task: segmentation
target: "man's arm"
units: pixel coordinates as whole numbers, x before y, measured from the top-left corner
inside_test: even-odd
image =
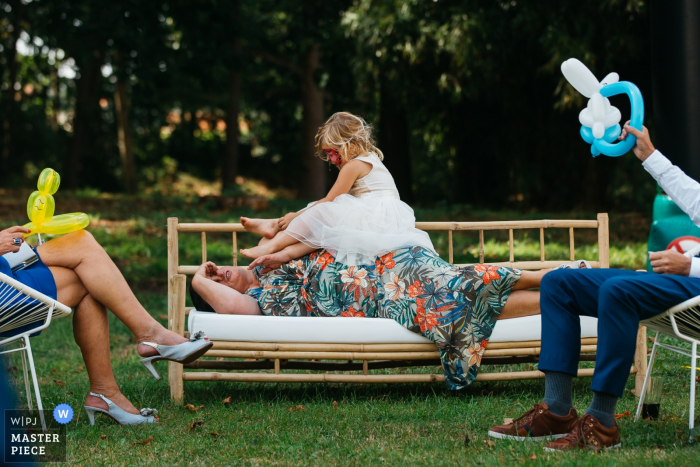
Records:
[[[262,313],[257,301],[252,297],[241,293],[225,285],[214,281],[207,277],[207,267],[209,263],[206,263],[199,268],[192,280],[192,287],[205,301],[209,303],[216,312],[222,314],[261,315]]]
[[[685,174],[681,169],[674,165],[655,148],[651,142],[647,128],[643,126],[642,131],[632,128],[627,121],[620,136],[620,140],[625,139],[628,133],[637,137],[637,142],[633,148],[633,152],[642,162],[645,169],[654,177],[666,194],[687,214],[696,225],[700,225],[700,184]],[[655,273],[680,275],[694,277],[700,277],[700,258],[689,258],[672,249],[659,252],[649,252],[650,262]]]

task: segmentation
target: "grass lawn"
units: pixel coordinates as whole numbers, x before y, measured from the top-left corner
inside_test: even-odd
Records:
[[[68,456],[70,464],[93,465],[504,465],[700,465],[700,448],[687,440],[688,384],[687,360],[663,351],[654,373],[665,378],[665,393],[659,421],[634,423],[627,417],[619,421],[624,448],[613,452],[545,454],[540,443],[519,443],[488,439],[485,431],[505,417],[517,416],[542,399],[543,381],[477,383],[458,393],[449,392],[442,383],[416,385],[292,384],[265,384],[189,382],[185,384],[185,404],[201,407],[196,413],[170,403],[166,379],[156,382],[139,363],[134,341],[128,330],[111,315],[111,346],[115,373],[123,391],[138,407],[157,407],[161,423],[152,426],[121,427],[101,415],[93,428],[81,408],[89,385],[79,351],[73,340],[70,319],[56,320],[45,334],[32,340],[45,408],[50,409],[63,401],[76,409],[76,420],[68,425]],[[93,216],[92,233],[106,246],[149,311],[165,325],[165,217],[175,215],[186,221],[232,221],[239,215],[274,216],[298,206],[276,201],[263,213],[241,208],[231,212],[193,200],[68,197],[58,195],[57,212],[85,210]],[[633,269],[644,266],[649,219],[640,214],[611,215],[611,266]],[[475,212],[465,207],[417,210],[418,220],[479,220],[561,218],[595,218],[595,213],[551,213]],[[26,222],[22,214],[26,195],[0,197],[0,227]],[[466,262],[478,255],[476,238],[455,235],[455,260]],[[538,232],[517,238],[516,258],[539,257]],[[546,257],[554,259],[568,256],[568,239],[552,231]],[[583,378],[574,385],[574,404],[582,412],[590,402],[589,379]],[[507,247],[501,237],[487,238],[487,261],[508,256]],[[209,257],[224,263],[231,255],[224,237],[210,248]],[[617,411],[634,413],[637,399],[628,391],[634,387],[631,377]],[[18,358],[9,359],[7,377],[17,383],[21,404],[23,395]],[[582,234],[576,256],[595,256],[594,239]],[[199,241],[196,234],[184,242],[183,250],[195,263]],[[445,240],[435,237],[436,246],[444,252]],[[437,368],[393,370],[437,372]],[[160,362],[157,367],[165,377],[167,364]],[[243,246],[255,239],[242,237]]]

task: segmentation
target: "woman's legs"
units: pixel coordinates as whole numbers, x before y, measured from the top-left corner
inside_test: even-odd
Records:
[[[136,298],[117,267],[101,246],[95,240],[91,234],[85,231],[78,231],[52,240],[38,247],[37,251],[46,266],[70,269],[76,274],[79,281],[87,292],[94,300],[113,312],[134,334],[138,341],[150,341],[165,345],[174,345],[188,340],[164,328],[146,311]],[[151,347],[140,345],[137,350],[142,357],[156,355],[157,351]]]
[[[75,309],[73,316],[73,331],[75,340],[81,351],[90,381],[90,392],[101,394],[108,398],[120,407],[130,413],[139,414],[138,410],[121,393],[114,377],[110,360],[109,329],[107,313],[106,309],[89,294],[75,272],[69,269],[57,267],[50,267],[51,271],[56,282],[59,301]],[[87,395],[86,405],[99,408],[108,409],[106,402],[99,398]]]

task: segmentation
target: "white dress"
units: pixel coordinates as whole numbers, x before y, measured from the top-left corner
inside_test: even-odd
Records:
[[[316,249],[326,249],[334,254],[336,261],[349,266],[375,264],[376,258],[402,247],[421,246],[435,252],[432,242],[427,233],[415,228],[415,218],[413,209],[401,201],[393,177],[375,153],[353,159],[370,163],[373,167],[368,174],[356,180],[348,194],[339,195],[334,201],[322,203],[306,209],[288,225],[285,233],[305,244]]]

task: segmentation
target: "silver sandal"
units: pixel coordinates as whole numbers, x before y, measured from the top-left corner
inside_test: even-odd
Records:
[[[162,345],[155,343],[143,341],[138,343],[150,346],[157,350],[160,355],[144,358],[140,362],[149,370],[156,380],[160,380],[161,378],[153,366],[154,361],[166,360],[184,364],[190,363],[196,360],[209,350],[213,346],[213,342],[211,342],[201,330],[190,337],[190,341],[175,345]]]
[[[121,425],[138,425],[156,423],[157,419],[153,415],[157,414],[157,409],[144,408],[140,409],[140,415],[129,413],[119,407],[103,395],[90,392],[89,395],[100,398],[108,404],[108,410],[89,406],[84,406],[88,416],[91,425],[94,425],[94,415],[96,412],[105,414],[113,419]]]

